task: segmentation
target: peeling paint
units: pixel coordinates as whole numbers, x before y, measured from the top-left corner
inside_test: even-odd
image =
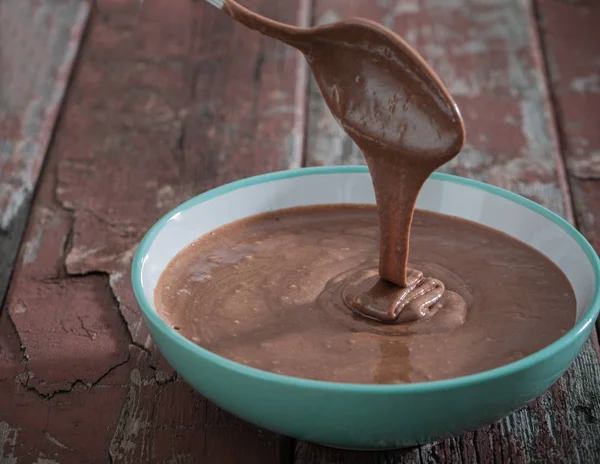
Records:
[[[157,196],[156,203],[157,208],[161,209],[166,207],[170,207],[174,204],[175,192],[174,187],[170,185],[166,185],[157,190],[156,195]]]
[[[65,445],[59,441],[54,437],[47,432],[45,432],[45,435],[46,439],[60,448],[65,450],[72,451],[73,451],[73,449]]]
[[[486,151],[475,149],[472,145],[467,143],[464,147],[459,156],[440,169],[441,172],[451,172],[459,166],[469,171],[477,171],[485,168],[491,165],[494,161],[492,154]]]
[[[15,314],[24,314],[27,310],[26,306],[21,302],[16,302],[12,307],[12,313]]]
[[[526,156],[533,160],[537,160],[546,167],[552,164],[543,162],[549,151],[553,151],[553,147],[549,143],[552,139],[546,114],[539,95],[535,95],[535,97],[531,97],[527,96],[520,101],[522,128],[526,143]]]
[[[315,23],[316,25],[320,25],[332,23],[338,21],[342,19],[340,15],[338,15],[335,11],[331,10],[326,10],[323,14],[319,16],[319,17]]]
[[[109,276],[109,282],[111,286],[111,287],[115,285],[123,278],[123,274],[118,272],[114,272],[116,273],[111,273]]]
[[[477,79],[474,75],[470,74],[466,77],[460,77],[456,76],[447,79],[448,83],[448,88],[451,94],[456,97],[474,97],[481,94],[481,86]],[[454,71],[449,68],[445,64],[441,64],[440,69],[440,74],[443,74],[447,76],[454,75]]]
[[[570,87],[574,92],[582,94],[589,93],[600,93],[600,75],[596,74],[593,74],[588,76],[576,78],[571,81]]]
[[[0,461],[3,464],[17,464],[18,461],[14,454],[15,448],[17,441],[18,435],[21,430],[20,428],[13,428],[6,422],[0,422]]]
[[[70,251],[66,257],[65,262],[67,269],[71,269],[81,262],[83,262],[89,257],[103,249],[99,248],[93,248],[73,247]],[[69,273],[73,273],[70,270]]]
[[[463,0],[425,0],[426,8],[427,6],[427,11],[437,11],[447,9],[449,10],[459,8],[463,6]]]
[[[452,54],[456,56],[466,55],[471,56],[478,54],[489,52],[490,48],[486,42],[482,40],[468,40],[462,44],[451,49]]]
[[[277,105],[271,106],[266,108],[262,113],[262,117],[267,117],[275,115],[288,114],[294,114],[297,109],[295,105]]]
[[[20,209],[24,205],[28,203],[31,191],[31,186],[22,175],[18,180],[11,179],[11,182],[15,182],[20,186],[16,187],[7,182],[0,183],[0,207],[3,207],[0,211],[0,230],[4,231],[8,231],[10,225]]]
[[[38,457],[34,463],[35,464],[60,464],[60,462],[52,459],[42,458],[44,457]]]
[[[600,180],[600,150],[591,152],[588,156],[581,158],[573,158],[568,160],[567,166],[570,173],[576,177],[583,180]]]
[[[421,10],[420,4],[418,0],[398,0],[395,5],[393,9],[393,15],[395,16],[409,14],[415,14],[420,12]]]

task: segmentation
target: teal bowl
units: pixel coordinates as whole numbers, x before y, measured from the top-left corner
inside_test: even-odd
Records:
[[[162,271],[175,255],[198,237],[220,226],[244,217],[281,208],[316,204],[371,203],[375,201],[370,176],[365,166],[296,169],[249,178],[217,188],[185,202],[157,222],[142,240],[133,261],[132,278],[134,291],[150,334],[160,351],[181,377],[209,400],[235,415],[259,426],[289,436],[334,447],[353,449],[388,449],[412,446],[473,430],[496,421],[533,400],[553,384],[575,359],[594,326],[600,307],[600,262],[590,244],[572,226],[550,211],[513,193],[468,179],[435,173],[426,183],[419,196],[417,207],[468,219],[502,231],[529,244],[547,256],[561,268],[573,286],[577,301],[577,320],[575,326],[556,342],[525,358],[492,370],[454,379],[401,385],[374,385],[346,384],[309,380],[270,373],[236,363],[201,348],[172,329],[157,315],[153,303],[153,291]]]

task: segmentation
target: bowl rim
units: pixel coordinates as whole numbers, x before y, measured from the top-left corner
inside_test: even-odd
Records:
[[[131,278],[134,294],[147,323],[152,325],[163,335],[181,347],[208,361],[240,374],[268,382],[273,382],[301,388],[342,391],[377,394],[431,392],[464,387],[511,375],[529,368],[550,358],[573,342],[594,323],[600,309],[600,260],[591,245],[576,228],[557,214],[542,206],[513,192],[475,180],[444,173],[434,172],[429,179],[454,183],[481,190],[502,197],[518,204],[546,218],[564,230],[580,247],[588,259],[594,273],[595,288],[592,300],[582,317],[571,329],[560,338],[542,349],[521,359],[490,370],[459,377],[441,380],[400,384],[363,384],[335,382],[307,379],[269,372],[235,362],[210,351],[192,342],[171,328],[158,314],[145,296],[142,285],[142,268],[149,249],[157,235],[172,218],[193,207],[214,198],[242,188],[258,184],[304,176],[340,174],[363,174],[369,172],[367,166],[347,165],[343,166],[308,167],[278,171],[246,178],[223,185],[196,196],[184,202],[166,214],[150,228],[141,241],[133,257]]]

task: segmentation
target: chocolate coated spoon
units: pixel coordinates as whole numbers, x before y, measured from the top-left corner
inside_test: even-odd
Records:
[[[416,51],[395,33],[374,22],[359,18],[308,28],[300,28],[277,22],[254,13],[232,0],[207,0],[212,4],[222,9],[238,22],[265,35],[273,37],[300,50],[307,59],[326,102],[334,116],[348,134],[362,150],[373,180],[381,229],[379,271],[380,277],[402,287],[407,287],[407,267],[410,227],[417,196],[424,182],[433,171],[457,155],[464,143],[465,129],[458,108],[442,82]]]

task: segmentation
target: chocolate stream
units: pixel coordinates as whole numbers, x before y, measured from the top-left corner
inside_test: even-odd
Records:
[[[224,10],[233,18],[250,28],[282,41],[300,50],[305,56],[312,70],[326,103],[339,123],[362,150],[371,174],[375,192],[380,228],[379,274],[381,278],[400,287],[407,288],[407,269],[411,223],[417,197],[425,181],[433,171],[456,155],[464,144],[465,130],[458,108],[440,80],[420,56],[400,37],[376,23],[360,18],[309,28],[299,28],[265,18],[243,7],[231,0],[226,0]],[[364,308],[359,313],[389,322],[385,309]],[[385,298],[380,294],[377,301],[386,306],[405,307],[396,302],[384,302]],[[362,299],[356,299],[355,306],[369,299],[367,295]],[[390,287],[388,300],[398,294]],[[380,291],[388,286],[380,285],[375,290]],[[394,313],[394,320],[399,319],[399,313]]]

